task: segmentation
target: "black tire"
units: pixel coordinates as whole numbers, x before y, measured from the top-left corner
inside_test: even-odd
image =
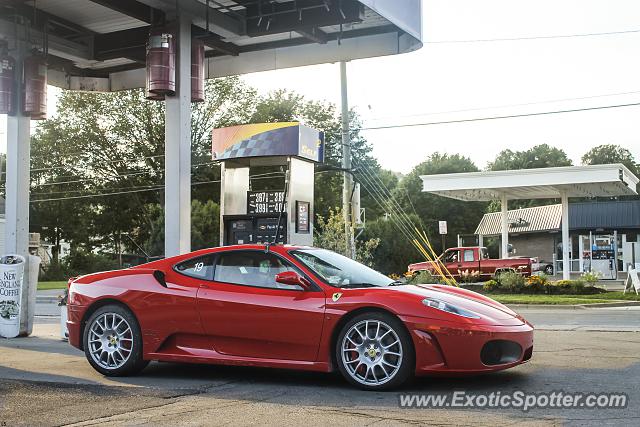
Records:
[[[386,313],[378,312],[365,312],[354,317],[345,323],[338,335],[335,345],[335,359],[338,369],[344,378],[353,385],[363,390],[372,391],[388,390],[396,388],[404,384],[408,381],[413,378],[415,367],[415,352],[412,340],[403,323],[394,316]],[[386,382],[379,384],[366,384],[354,378],[347,367],[347,364],[342,356],[342,349],[343,343],[346,343],[345,336],[351,330],[354,325],[365,323],[365,327],[367,327],[366,321],[375,322],[381,322],[393,330],[400,343],[402,357],[398,367]],[[384,359],[385,355],[383,353],[380,357]],[[374,366],[373,371],[375,375],[376,368]]]
[[[142,335],[138,322],[134,315],[126,308],[115,304],[100,307],[92,314],[85,325],[83,336],[83,345],[86,357],[88,361],[95,370],[106,376],[128,376],[136,374],[146,367],[149,362],[143,360]],[[119,316],[119,319],[123,319],[128,325],[130,332],[126,334],[126,338],[122,338],[122,354],[128,350],[129,352],[125,362],[115,367],[116,361],[114,358],[114,366],[109,368],[100,365],[94,358],[91,353],[99,344],[91,344],[89,338],[92,328],[97,319],[105,319],[105,314],[107,320],[111,315],[113,320]],[[130,342],[130,350],[124,348],[124,341]],[[122,331],[124,326],[115,329]]]
[[[546,265],[544,269],[544,273],[548,275],[552,275],[554,274],[554,270],[552,265]]]

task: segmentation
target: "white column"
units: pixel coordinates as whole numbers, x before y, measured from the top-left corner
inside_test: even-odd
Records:
[[[478,236],[478,246],[480,247],[484,247],[484,235],[480,234]]]
[[[33,292],[29,292],[29,257],[28,253],[29,231],[29,198],[30,176],[30,117],[22,115],[22,105],[21,96],[17,95],[18,105],[16,116],[7,116],[7,148],[6,171],[5,243],[5,252],[22,255],[26,260],[23,279],[21,306],[20,335],[29,335],[32,329],[34,313],[29,311],[29,307],[34,306],[29,299]],[[22,62],[24,55],[24,44],[20,41],[16,58],[16,76],[22,76]],[[22,90],[21,81],[16,83],[16,91],[19,95]]]
[[[184,15],[179,15],[177,19],[177,29],[176,92],[175,96],[167,96],[165,103],[166,107],[165,120],[165,256],[169,257],[189,252],[191,235],[191,94],[191,19]]]
[[[561,191],[562,217],[562,252],[563,280],[570,280],[570,269],[569,246],[569,216],[568,197],[565,191]]]
[[[502,247],[501,256],[503,258],[509,258],[508,243],[508,233],[509,229],[508,220],[508,201],[506,193],[503,193],[501,198],[502,218],[502,225],[501,230],[502,234],[501,243],[501,249]]]
[[[342,140],[342,168],[344,169],[343,176],[343,216],[345,232],[346,255],[355,258],[355,246],[352,223],[351,212],[351,198],[353,190],[352,175],[346,171],[351,169],[351,149],[349,123],[348,91],[346,62],[341,60],[340,65],[341,97]]]

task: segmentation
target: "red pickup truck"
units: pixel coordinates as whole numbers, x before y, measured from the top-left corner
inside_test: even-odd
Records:
[[[467,271],[470,273],[475,272],[479,272],[479,280],[485,280],[493,278],[497,274],[510,271],[519,273],[525,276],[530,276],[532,272],[532,259],[526,258],[489,259],[487,247],[457,247],[447,249],[439,258],[449,271],[455,278],[459,278],[462,272]],[[427,261],[412,264],[407,267],[410,272],[424,271],[424,270],[436,273],[433,262]]]

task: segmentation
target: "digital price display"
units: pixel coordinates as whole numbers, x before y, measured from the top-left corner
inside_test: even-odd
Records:
[[[284,195],[284,191],[249,191],[247,194],[247,214],[262,214],[279,213],[283,211]]]

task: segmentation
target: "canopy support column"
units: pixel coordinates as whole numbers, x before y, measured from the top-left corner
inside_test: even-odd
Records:
[[[562,216],[561,226],[562,242],[562,260],[563,280],[570,280],[570,274],[569,233],[569,217],[568,196],[565,190],[561,192]]]
[[[355,259],[355,245],[353,231],[353,221],[351,213],[352,207],[353,185],[351,171],[351,149],[349,125],[348,88],[347,83],[347,70],[345,61],[340,61],[341,98],[342,143],[342,155],[343,181],[343,216],[345,232],[346,255]]]
[[[167,96],[165,104],[165,220],[165,258],[189,252],[191,245],[191,99],[191,17],[180,13],[177,19],[177,30],[176,91],[175,96]]]
[[[506,193],[502,193],[501,199],[502,221],[502,225],[501,230],[502,234],[501,241],[501,258],[509,258],[508,244],[508,233],[509,229],[508,222],[508,201]]]
[[[7,116],[7,144],[6,177],[5,244],[5,253],[22,255],[26,261],[23,275],[20,324],[20,336],[29,335],[32,330],[34,315],[30,308],[35,306],[34,301],[30,301],[31,295],[35,301],[34,292],[29,292],[29,198],[30,176],[30,117],[23,114],[22,98],[18,94],[16,114]],[[21,77],[23,60],[25,53],[24,41],[19,41],[16,56],[16,75]],[[22,94],[22,81],[20,77],[16,81],[16,93]]]

